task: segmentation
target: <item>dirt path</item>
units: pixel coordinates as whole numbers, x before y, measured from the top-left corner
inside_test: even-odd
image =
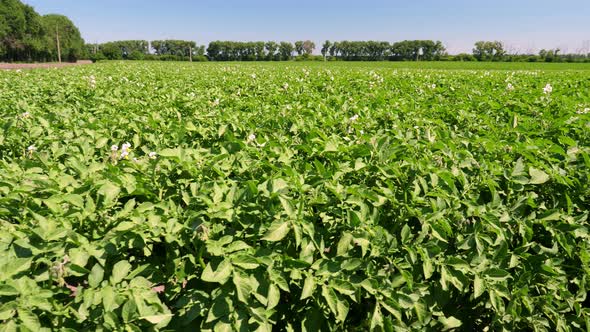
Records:
[[[92,62],[88,60],[82,60],[75,63],[64,62],[62,63],[0,63],[0,69],[25,69],[46,68],[57,68],[62,67],[82,65],[91,64]]]

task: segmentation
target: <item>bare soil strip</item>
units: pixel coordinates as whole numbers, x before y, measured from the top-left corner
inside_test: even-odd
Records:
[[[88,60],[82,60],[75,63],[64,62],[60,63],[0,63],[0,69],[26,69],[47,68],[56,68],[72,66],[91,64],[92,62]]]

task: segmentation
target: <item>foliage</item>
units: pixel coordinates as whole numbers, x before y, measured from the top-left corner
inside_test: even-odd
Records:
[[[57,61],[57,32],[59,32],[62,59],[69,61],[75,61],[84,55],[84,42],[76,26],[66,17],[62,15],[50,15],[40,16],[31,6],[25,5],[17,0],[1,0],[0,5],[0,61]]]
[[[393,59],[398,60],[438,60],[441,56],[445,55],[445,48],[441,41],[423,40],[407,40],[405,41],[393,43],[391,47],[391,55]]]
[[[473,55],[464,53],[462,53],[455,55],[453,58],[454,61],[475,61],[477,60]]]
[[[42,17],[42,22],[46,32],[48,32],[46,36],[47,50],[49,58],[53,61],[57,60],[56,29],[59,34],[60,47],[62,60],[74,62],[83,57],[85,57],[85,44],[77,27],[67,17],[62,15],[50,14]]]
[[[193,55],[197,55],[199,49],[194,41],[176,40],[156,40],[151,42],[151,46],[154,50],[156,55],[167,55],[184,56],[188,57],[192,49]],[[198,54],[199,55],[203,54]]]
[[[282,42],[279,44],[273,41],[265,42],[260,41],[256,42],[245,42],[223,41],[212,41],[207,48],[207,55],[211,60],[218,61],[262,61],[267,60],[271,61],[286,60],[290,60],[294,49],[292,44],[288,42]]]
[[[498,330],[572,331],[590,329],[590,271],[588,206],[590,202],[590,71],[397,70],[392,64],[314,63],[232,64],[223,63],[185,64],[112,62],[68,69],[0,72],[0,320],[2,330],[44,331],[239,330],[382,330],[387,331]]]
[[[124,41],[108,42],[97,46],[98,52],[102,53],[107,59],[114,60],[120,59],[141,60],[142,56],[148,54],[150,42],[143,40],[122,40]]]
[[[473,55],[477,60],[482,61],[501,61],[503,57],[506,53],[504,49],[503,43],[499,41],[479,41],[475,43],[473,51]]]

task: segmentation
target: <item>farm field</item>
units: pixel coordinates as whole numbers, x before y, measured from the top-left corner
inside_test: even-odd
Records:
[[[52,70],[0,71],[0,331],[48,331],[59,328],[75,331],[142,331],[146,330],[277,331],[383,331],[498,330],[573,331],[590,329],[590,221],[590,64],[443,63],[192,63],[110,62]]]

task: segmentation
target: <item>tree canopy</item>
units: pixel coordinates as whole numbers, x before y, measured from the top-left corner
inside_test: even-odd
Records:
[[[30,6],[24,4],[18,0],[0,0],[0,61],[25,61],[29,62],[36,61],[57,61],[57,37],[59,33],[60,46],[62,53],[62,58],[70,61],[74,61],[84,55],[84,42],[77,27],[66,17],[62,15],[49,15],[41,16]]]

